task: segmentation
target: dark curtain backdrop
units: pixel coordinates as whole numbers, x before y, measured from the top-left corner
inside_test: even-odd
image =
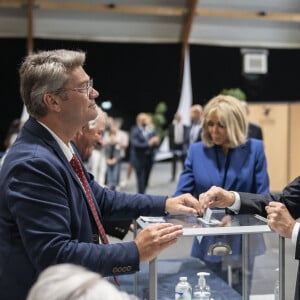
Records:
[[[53,49],[57,48],[80,49],[87,52],[86,70],[94,80],[94,84],[100,93],[97,103],[108,100],[112,101],[113,107],[108,112],[111,116],[124,118],[123,128],[127,130],[134,124],[136,114],[142,111],[147,112],[153,112],[157,104],[162,101],[169,107],[166,116],[169,124],[177,108],[180,95],[180,44],[141,44],[111,43],[36,39],[34,42],[35,50]],[[270,101],[295,101],[300,99],[300,93],[298,81],[298,73],[300,62],[300,50],[269,49],[268,66],[268,75],[246,76],[242,73],[242,58],[238,47],[219,47],[195,45],[190,45],[190,51],[193,94],[193,103],[199,103],[203,105],[213,96],[217,94],[224,88],[240,87],[246,92],[249,102]],[[18,69],[23,58],[26,54],[26,39],[0,39],[2,75],[2,85],[0,91],[0,95],[2,102],[0,136],[0,151],[4,150],[3,142],[8,128],[12,120],[19,117],[23,106],[19,94],[19,86]]]

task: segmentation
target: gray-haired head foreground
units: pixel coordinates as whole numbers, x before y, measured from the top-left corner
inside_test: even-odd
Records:
[[[38,279],[29,292],[27,300],[98,300],[102,299],[109,300],[129,300],[134,298],[123,292],[120,292],[114,285],[97,273],[90,271],[81,266],[70,264],[57,264],[59,265],[50,266],[41,273]]]

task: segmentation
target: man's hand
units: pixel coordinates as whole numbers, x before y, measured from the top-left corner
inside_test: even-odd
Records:
[[[235,198],[234,193],[225,190],[219,187],[213,186],[206,192],[201,194],[200,194],[199,198],[201,209],[201,214],[204,214],[204,211],[208,208],[216,208],[214,207],[221,208],[226,208],[230,206],[235,202]]]
[[[149,146],[154,146],[159,144],[160,140],[158,136],[154,136],[150,138],[148,142]]]
[[[296,222],[290,214],[286,207],[283,203],[277,202],[273,202],[272,200],[266,208],[265,208],[268,215],[267,218],[269,227],[283,237],[287,238],[291,238],[293,229]]]
[[[148,226],[139,233],[134,240],[137,246],[139,252],[140,258],[140,262],[144,262],[149,261],[155,258],[162,251],[168,247],[176,243],[177,239],[183,234],[183,230],[181,225],[175,225],[168,223],[161,223],[159,224],[152,224]]]
[[[173,198],[168,198],[166,201],[166,212],[167,212],[171,214],[193,214],[198,215],[200,212],[200,205],[199,201],[190,194],[187,193]]]

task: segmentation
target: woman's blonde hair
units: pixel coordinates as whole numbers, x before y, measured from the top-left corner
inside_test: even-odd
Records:
[[[202,140],[206,145],[210,147],[214,145],[213,141],[210,134],[208,130],[208,122],[213,114],[214,114],[218,117],[220,122],[226,127],[228,139],[226,143],[223,146],[230,148],[234,148],[239,146],[245,143],[247,139],[248,127],[248,123],[247,118],[245,114],[245,110],[240,100],[236,99],[235,97],[224,95],[218,95],[210,100],[204,107],[203,117],[201,126],[202,128],[201,136]]]

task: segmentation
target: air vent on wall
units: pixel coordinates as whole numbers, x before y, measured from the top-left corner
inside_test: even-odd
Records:
[[[266,74],[268,71],[268,60],[267,62],[268,54],[268,50],[256,49],[241,49],[241,52],[243,56],[243,71],[244,73],[255,74]]]

